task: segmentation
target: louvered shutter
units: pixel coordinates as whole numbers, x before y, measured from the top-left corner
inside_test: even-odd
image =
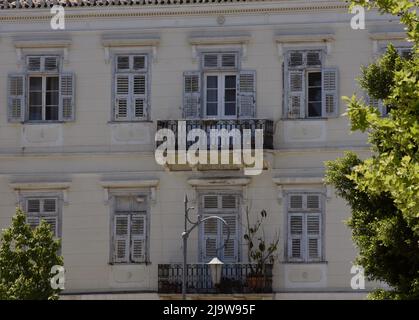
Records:
[[[237,66],[237,55],[234,53],[224,53],[226,54],[221,54],[221,67],[224,68],[236,68]]]
[[[26,66],[28,71],[37,72],[41,72],[42,70],[42,57],[40,56],[28,56],[27,59],[27,64]]]
[[[137,120],[141,120],[146,118],[147,106],[147,77],[145,73],[137,74],[133,75],[133,100],[132,105],[134,109],[130,111],[133,113],[133,119]]]
[[[115,74],[115,103],[114,110],[115,120],[129,120],[129,111],[130,105],[129,101],[130,85],[130,76],[126,74]]]
[[[303,214],[290,214],[288,222],[289,229],[288,234],[289,235],[288,240],[288,256],[290,260],[302,260],[303,256]]]
[[[115,215],[114,218],[114,262],[128,262],[129,250],[129,219],[128,215]]]
[[[58,72],[59,66],[59,58],[56,56],[44,56],[46,57],[42,57],[43,65],[43,71],[48,72]]]
[[[219,234],[219,221],[215,219],[210,219],[203,222],[202,243],[201,253],[202,257],[202,261],[209,262],[213,258],[217,256],[221,259],[220,252],[217,252],[217,250],[220,247],[218,242]]]
[[[58,217],[56,216],[43,216],[42,215],[41,220],[45,220],[45,221],[50,227],[52,234],[53,232],[54,237],[57,237],[58,235],[57,224],[58,226]]]
[[[143,215],[132,215],[131,218],[131,260],[134,262],[144,262],[146,259],[146,217],[143,213]]]
[[[203,57],[203,67],[206,69],[215,69],[219,67],[219,58],[220,58],[219,54],[215,54],[215,53],[213,54],[204,54]]]
[[[63,121],[75,121],[75,77],[74,73],[61,73],[60,78],[60,99],[59,104],[60,102],[61,117]]]
[[[366,100],[368,104],[369,105],[375,108],[379,111],[382,116],[387,116],[388,114],[388,110],[386,106],[384,105],[383,100],[374,98],[367,95],[366,96]]]
[[[27,216],[26,219],[26,223],[33,229],[34,229],[39,225],[40,221],[39,217],[31,216]]]
[[[184,89],[183,106],[183,118],[199,118],[201,111],[201,92],[200,87],[201,81],[200,72],[184,72],[184,86],[183,91]]]
[[[222,215],[222,218],[227,222],[228,228],[220,221],[217,222],[222,225],[223,232],[222,237],[222,242],[220,245],[220,247],[224,245],[223,250],[223,261],[228,262],[238,262],[238,255],[237,226],[238,228],[237,215],[235,214],[233,215]],[[230,235],[227,242],[228,231],[229,229]]]
[[[298,118],[303,117],[304,113],[305,94],[304,93],[304,72],[300,70],[290,70],[288,73],[288,87],[289,91],[288,98],[288,118]]]
[[[307,260],[312,261],[319,260],[321,256],[321,236],[320,238],[321,233],[320,214],[306,214],[307,238]]]
[[[239,117],[246,118],[254,118],[256,109],[256,71],[240,71],[238,79],[238,108],[239,112],[238,113]]]
[[[8,122],[24,122],[25,104],[25,74],[10,74],[8,77]]]
[[[322,71],[322,113],[324,117],[336,117],[338,113],[338,72],[336,68],[323,68]]]
[[[302,209],[303,207],[303,195],[290,195],[289,200],[289,208],[292,209]]]

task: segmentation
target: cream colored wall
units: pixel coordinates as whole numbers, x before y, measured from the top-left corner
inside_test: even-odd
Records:
[[[188,41],[191,32],[248,33],[251,37],[242,68],[257,70],[257,117],[275,120],[275,150],[269,153],[270,167],[259,176],[253,177],[245,192],[247,196],[246,204],[250,206],[254,215],[265,208],[269,215],[265,231],[269,238],[279,233],[281,241],[279,256],[283,261],[284,239],[286,235],[284,209],[279,195],[280,190],[271,178],[286,176],[322,176],[324,169],[324,162],[342,155],[343,150],[350,148],[367,157],[364,135],[349,134],[347,117],[325,120],[282,121],[282,84],[281,63],[274,37],[279,32],[301,32],[305,30],[333,31],[335,39],[326,65],[339,67],[340,81],[340,95],[350,95],[357,89],[353,79],[358,75],[360,65],[368,63],[372,56],[372,44],[367,30],[350,30],[349,17],[343,10],[321,11],[264,14],[228,14],[224,28],[218,26],[216,20],[218,13],[207,15],[144,17],[125,17],[119,20],[92,18],[88,21],[81,19],[69,20],[64,34],[72,39],[64,69],[76,73],[76,122],[55,125],[11,124],[7,122],[7,73],[19,71],[12,38],[27,35],[40,38],[49,30],[46,23],[28,20],[9,23],[1,18],[19,13],[0,13],[0,228],[8,226],[16,204],[16,195],[9,183],[16,180],[25,181],[71,180],[67,204],[63,206],[63,238],[62,251],[65,259],[67,292],[107,292],[115,290],[157,290],[157,264],[181,261],[181,235],[183,224],[183,197],[186,191],[193,199],[196,190],[188,184],[187,179],[203,177],[242,176],[242,172],[200,171],[167,172],[154,161],[154,138],[155,120],[181,119],[182,89],[182,75],[184,71],[198,70],[198,63],[192,59],[192,49]],[[111,65],[106,63],[100,37],[117,29],[138,33],[138,29],[161,36],[156,61],[151,64],[151,122],[132,124],[110,124],[111,96]],[[106,177],[117,179],[159,179],[155,200],[151,204],[150,257],[151,265],[109,266],[110,220],[110,208],[104,197],[104,191],[100,183]],[[356,254],[348,230],[342,221],[349,217],[349,211],[344,202],[332,194],[326,203],[325,226],[325,247],[327,264],[301,265],[278,263],[275,268],[274,289],[280,291],[296,289],[337,290],[350,291],[351,263]],[[189,241],[189,262],[197,261],[197,233],[193,233]],[[253,3],[247,8],[291,6],[290,2],[273,2],[268,5]],[[305,277],[318,279],[313,283],[298,281],[294,284],[290,279]],[[374,16],[375,24],[384,24],[385,19]],[[345,112],[344,104],[340,103],[339,115]],[[67,9],[72,13],[84,12],[79,9]]]

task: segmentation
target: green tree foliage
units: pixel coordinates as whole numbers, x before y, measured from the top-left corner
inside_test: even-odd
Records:
[[[32,230],[30,226],[26,223],[26,215],[18,208],[12,221],[12,225],[7,229],[3,230],[0,248],[0,299],[14,300],[19,299],[42,300],[58,298],[59,289],[52,289],[50,281],[52,275],[50,274],[52,266],[57,265],[63,265],[63,258],[57,254],[60,247],[60,240],[55,240],[48,224],[43,219],[39,226]]]
[[[352,131],[359,130],[368,134],[368,139],[372,149],[372,157],[362,160],[353,153],[347,153],[344,158],[326,163],[327,168],[326,181],[337,189],[337,193],[347,201],[352,210],[352,218],[347,222],[352,231],[354,241],[359,249],[359,255],[356,262],[365,268],[365,273],[369,279],[383,281],[390,285],[391,291],[379,290],[369,296],[374,299],[390,298],[395,299],[419,298],[419,154],[418,150],[419,130],[419,54],[418,50],[419,38],[418,16],[416,10],[419,1],[397,0],[387,0],[367,1],[351,1],[352,5],[361,5],[369,8],[374,7],[384,14],[397,15],[406,27],[408,37],[413,45],[412,59],[401,59],[393,46],[389,46],[386,53],[374,63],[362,69],[360,84],[370,97],[381,99],[386,106],[391,106],[389,117],[381,117],[379,111],[355,96],[344,98],[348,103],[348,113]]]

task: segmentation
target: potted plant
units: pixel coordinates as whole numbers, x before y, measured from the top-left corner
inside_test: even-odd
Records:
[[[248,259],[250,263],[250,272],[247,276],[247,286],[254,291],[259,292],[271,286],[272,276],[270,271],[268,275],[267,265],[273,265],[277,257],[276,252],[278,248],[279,238],[277,234],[271,242],[266,241],[263,227],[263,223],[267,216],[266,210],[262,210],[260,213],[260,218],[252,225],[250,224],[249,211],[248,207],[246,211],[247,225],[247,232],[243,235],[248,247]]]

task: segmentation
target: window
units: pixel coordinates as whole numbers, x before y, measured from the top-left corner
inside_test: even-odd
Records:
[[[147,119],[148,105],[148,95],[147,72],[148,68],[146,55],[117,55],[115,58],[114,94],[114,121],[134,121],[145,120]]]
[[[384,104],[382,99],[378,99],[371,97],[367,94],[365,94],[365,99],[367,104],[374,107],[378,109],[382,117],[387,117],[389,114],[391,110],[392,106],[390,105],[386,105]],[[406,59],[411,59],[412,57],[412,48],[410,47],[396,47],[396,49],[401,58]],[[387,48],[383,47],[381,51],[383,55],[385,53]]]
[[[8,117],[10,122],[21,122],[26,121],[35,122],[74,121],[74,74],[62,72],[60,64],[61,59],[60,56],[26,56],[26,71],[21,74],[13,74],[9,75],[9,80]]]
[[[220,220],[214,219],[210,219],[204,222],[200,226],[200,258],[202,262],[209,262],[212,258],[217,257],[224,262],[239,262],[239,254],[238,250],[239,246],[239,196],[236,194],[208,194],[200,196],[201,202],[201,212],[203,218],[215,215],[219,216],[225,220],[229,227],[230,236],[227,242],[228,230]]]
[[[288,261],[305,262],[310,262],[321,261],[323,256],[322,249],[322,240],[323,236],[322,225],[322,198],[320,194],[312,193],[301,194],[297,193],[290,193],[287,198],[288,224],[288,239],[286,252],[287,252]]]
[[[147,197],[139,195],[118,196],[120,195],[114,197],[114,211],[112,221],[112,228],[113,232],[112,237],[112,261],[115,263],[143,263],[147,262],[148,248],[147,225],[148,221],[147,208]]]
[[[184,118],[239,118],[251,118],[255,117],[256,100],[256,73],[253,71],[240,70],[239,63],[239,54],[236,52],[225,52],[219,53],[215,52],[207,53],[200,54],[201,60],[201,71],[190,71],[184,73],[184,90],[183,113]]]
[[[59,197],[50,197],[46,196],[44,197],[29,197],[25,198],[25,209],[27,216],[27,223],[33,228],[37,227],[40,224],[41,220],[45,220],[50,226],[53,233],[55,237],[59,237],[60,235],[59,229],[61,229],[59,223]]]
[[[290,51],[286,54],[285,71],[286,76],[284,81],[285,91],[286,118],[323,118],[336,116],[338,107],[338,96],[337,92],[338,86],[337,69],[323,67],[323,52],[320,50],[310,50],[306,51]]]

